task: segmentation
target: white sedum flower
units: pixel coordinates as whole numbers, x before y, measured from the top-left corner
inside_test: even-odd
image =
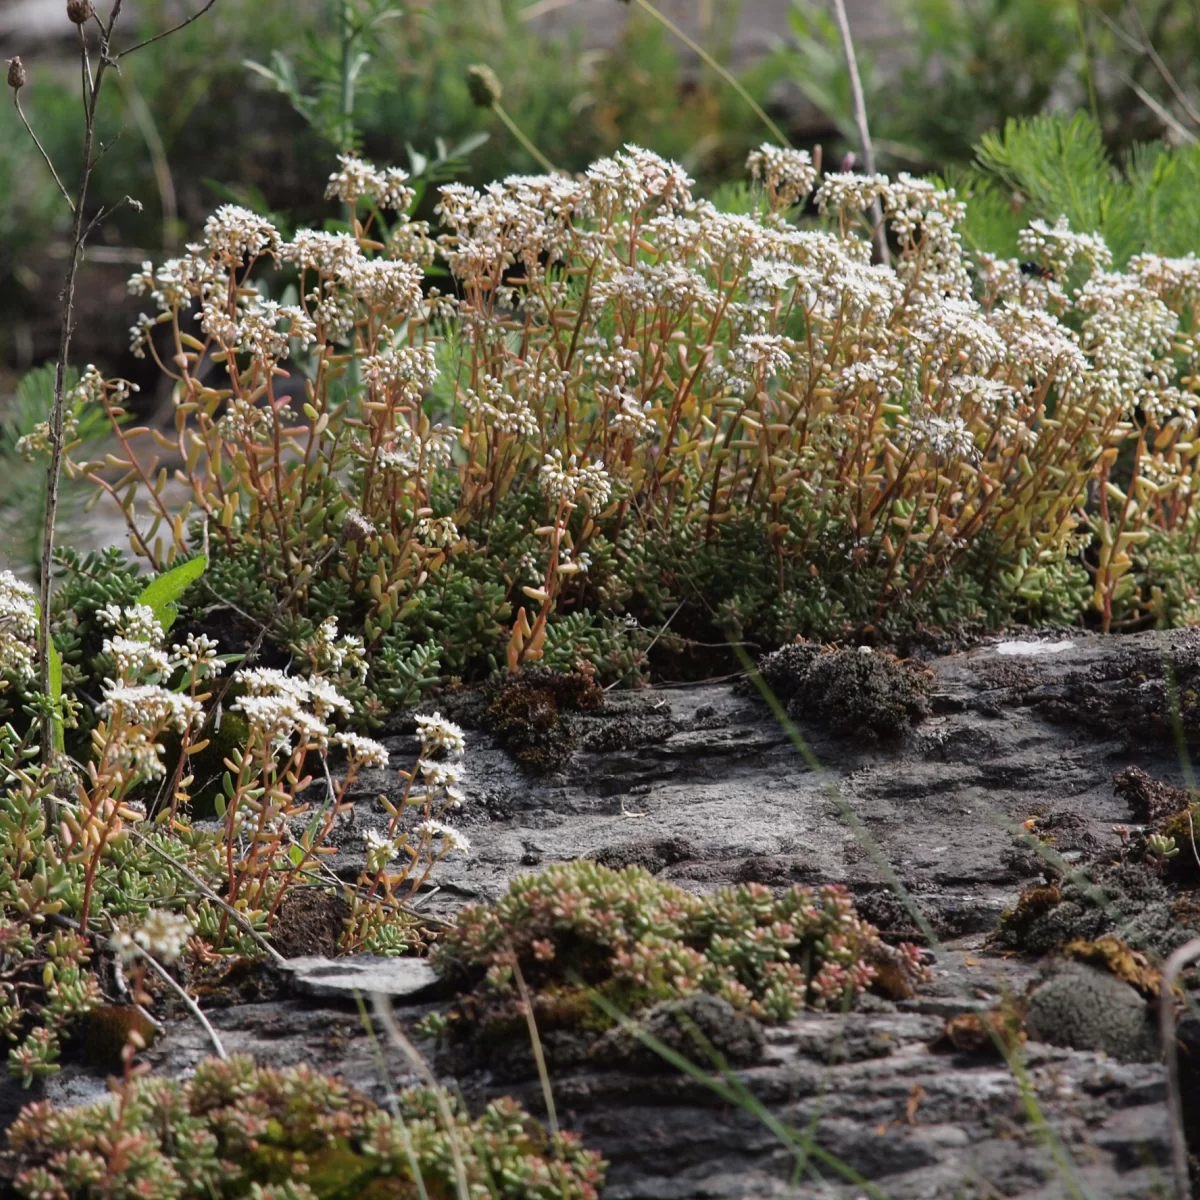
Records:
[[[464,853],[470,853],[470,839],[460,831],[442,822],[434,820],[428,820],[416,825],[414,832],[432,841],[441,840],[444,846],[449,850],[456,849]]]
[[[439,711],[430,715],[417,715],[416,722],[425,753],[441,751],[451,755],[461,755],[465,748],[465,739],[462,729],[454,723],[442,717]]]
[[[339,732],[334,739],[346,752],[348,757],[356,762],[359,766],[382,769],[387,767],[389,762],[389,752],[379,741],[351,732]]]
[[[0,673],[12,675],[23,682],[31,682],[36,670],[36,647],[38,632],[36,597],[32,587],[19,579],[9,571],[0,571]]]

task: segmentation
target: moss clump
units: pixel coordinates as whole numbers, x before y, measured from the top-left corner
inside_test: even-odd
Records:
[[[1105,971],[1133,987],[1144,996],[1155,997],[1159,995],[1162,983],[1161,974],[1150,962],[1146,955],[1133,950],[1123,940],[1110,935],[1092,941],[1078,940],[1068,943],[1063,949],[1064,956],[1071,960],[1084,963]]]
[[[1057,964],[1048,977],[1031,991],[1027,1001],[1025,1024],[1029,1037],[1040,1042],[1087,1051],[1100,1051],[1124,1062],[1154,1061],[1160,1051],[1152,1017],[1145,1000],[1135,989],[1107,972],[1077,961],[1067,961]]]
[[[1116,793],[1128,802],[1136,820],[1143,823],[1156,823],[1186,808],[1192,795],[1188,790],[1155,780],[1138,766],[1130,766],[1113,776],[1113,782]]]
[[[890,992],[901,981],[908,994],[925,973],[914,946],[885,947],[874,928],[859,919],[849,895],[841,887],[793,888],[777,897],[759,884],[725,888],[709,896],[695,896],[636,867],[615,871],[584,860],[551,866],[541,875],[516,878],[495,905],[467,907],[433,951],[434,968],[464,989],[450,1017],[451,1036],[487,1050],[508,1033],[526,1037],[514,967],[534,994],[539,1028],[605,1028],[611,1020],[592,1000],[592,992],[628,1014],[658,1003],[706,993],[723,998],[736,1010],[770,1022],[786,1021],[803,1007],[834,1007],[887,976]]]
[[[521,764],[533,771],[546,772],[564,766],[578,747],[578,736],[571,720],[572,714],[598,711],[604,704],[604,693],[590,674],[579,671],[564,673],[533,666],[490,686],[486,718],[495,735]]]
[[[934,1042],[932,1048],[974,1055],[1000,1058],[1021,1046],[1027,1038],[1022,1026],[1024,1011],[1024,1000],[1006,1001],[992,1010],[963,1013],[947,1019],[943,1032]]]
[[[887,741],[896,740],[928,713],[928,698],[933,676],[927,667],[866,646],[837,649],[820,648],[810,643],[796,642],[765,657],[758,666],[765,683],[785,705],[790,716],[822,725],[841,735]]]
[[[1025,940],[1033,926],[1047,913],[1060,903],[1062,896],[1061,888],[1055,883],[1040,882],[1028,886],[1021,892],[1016,905],[1002,913],[1000,927],[1001,933],[1008,944],[1018,943]]]
[[[506,1200],[596,1200],[605,1165],[570,1134],[549,1135],[512,1100],[498,1100],[477,1120],[471,1120],[448,1094],[442,1097],[455,1116],[452,1136],[441,1121],[439,1098],[430,1088],[400,1092],[395,1116],[343,1084],[306,1067],[277,1070],[256,1067],[250,1058],[202,1062],[191,1081],[180,1083],[143,1079],[129,1084],[117,1100],[62,1111],[44,1103],[27,1106],[9,1132],[7,1157],[15,1194],[30,1200],[53,1197],[63,1200],[142,1200],[206,1200],[268,1194],[289,1200],[391,1200],[418,1195],[418,1177],[431,1200],[449,1200],[457,1193],[452,1143],[457,1146],[471,1193]]]
[[[1172,896],[1155,871],[1145,863],[1127,861],[1115,864],[1093,866],[1064,878],[1059,884],[1038,884],[1026,889],[1017,905],[1003,915],[993,940],[996,945],[1039,956],[1060,949],[1072,942],[1094,942],[1112,935],[1119,938],[1132,949],[1163,958],[1195,933],[1179,923]]]

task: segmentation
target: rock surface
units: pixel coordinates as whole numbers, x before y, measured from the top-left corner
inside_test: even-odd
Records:
[[[439,978],[425,960],[410,958],[382,958],[371,955],[353,955],[334,959],[318,956],[303,956],[289,960],[292,989],[301,994],[322,999],[353,999],[356,993],[365,997],[380,994],[402,1001],[415,1001],[423,998],[439,986]]]
[[[753,880],[772,887],[837,881],[854,891],[862,912],[890,937],[933,932],[934,981],[915,999],[894,1003],[872,997],[848,1015],[806,1013],[781,1028],[730,1030],[731,1075],[722,1092],[614,1041],[611,1061],[556,1055],[552,1083],[559,1118],[611,1161],[605,1200],[743,1200],[748,1197],[1016,1197],[1031,1200],[1070,1195],[1141,1198],[1166,1194],[1168,1143],[1164,1071],[1154,1060],[1157,1050],[1142,998],[1107,976],[1097,987],[1121,992],[1124,1040],[1088,1040],[1095,1022],[1063,1012],[1051,984],[1041,982],[1049,1018],[1033,1027],[1062,1046],[1031,1040],[1020,1049],[1028,1094],[1001,1057],[944,1049],[945,1020],[1022,996],[1044,978],[1044,963],[994,951],[988,944],[1000,915],[1041,872],[1118,856],[1113,826],[1137,820],[1127,793],[1114,787],[1113,775],[1133,766],[1166,785],[1182,785],[1162,667],[1168,659],[1184,697],[1200,671],[1200,633],[1052,639],[1038,653],[994,644],[932,659],[931,713],[896,745],[831,735],[800,717],[801,753],[758,700],[721,683],[611,695],[604,712],[571,716],[579,753],[555,775],[529,777],[481,730],[468,730],[468,798],[455,821],[472,836],[472,854],[445,859],[416,903],[421,911],[448,917],[466,902],[496,897],[515,875],[585,855],[612,866],[636,863],[691,890]],[[298,993],[285,972],[267,972],[235,1005],[201,996],[226,1049],[276,1063],[306,1062],[343,1076],[380,1100],[393,1087],[416,1078],[404,1054],[370,1039],[353,1004]],[[326,862],[346,879],[360,868],[363,834],[384,821],[376,794],[397,787],[394,773],[370,772],[356,785],[354,814],[337,830],[338,853]],[[454,1080],[473,1105],[507,1092],[540,1111],[543,1097],[531,1055],[519,1054],[488,1070],[459,1069]],[[211,1048],[200,1028],[181,1014],[148,1057],[163,1073],[184,1074]],[[54,1098],[84,1098],[99,1085],[68,1070],[46,1090]],[[416,740],[400,726],[388,741],[394,767],[408,767]],[[406,1028],[445,1002],[408,999],[395,1010]],[[441,711],[469,724],[473,700],[446,696]],[[417,1044],[444,1074],[453,1065],[427,1040]],[[669,1042],[679,1023],[660,1013],[655,1027]],[[1184,736],[1200,742],[1200,723],[1184,710]],[[1040,844],[1022,828],[1035,815],[1049,842]],[[722,1015],[705,1009],[695,1022],[717,1030]],[[898,883],[919,911],[919,922],[892,889]]]

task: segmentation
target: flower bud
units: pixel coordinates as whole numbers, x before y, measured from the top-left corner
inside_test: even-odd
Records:
[[[92,17],[94,10],[92,0],[67,0],[67,15],[69,20],[78,26],[82,26]]]
[[[487,65],[477,64],[468,67],[466,78],[467,86],[473,102],[480,108],[489,108],[499,102],[502,96],[502,86],[495,72]]]
[[[8,62],[7,83],[14,91],[18,91],[27,83],[27,74],[20,57],[15,57]]]

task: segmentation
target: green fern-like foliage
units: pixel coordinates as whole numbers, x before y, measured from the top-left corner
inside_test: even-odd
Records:
[[[1172,147],[1159,143],[1137,145],[1118,162],[1109,155],[1099,127],[1089,114],[1080,112],[1073,115],[1049,114],[1007,122],[1003,129],[984,135],[978,147],[975,167],[951,173],[947,180],[969,201],[963,237],[971,248],[1011,257],[1017,253],[1017,232],[1036,217],[1052,222],[1064,216],[1074,231],[1101,233],[1112,250],[1115,267],[1123,267],[1133,255],[1147,251],[1169,256],[1184,255],[1200,247],[1200,145]]]

